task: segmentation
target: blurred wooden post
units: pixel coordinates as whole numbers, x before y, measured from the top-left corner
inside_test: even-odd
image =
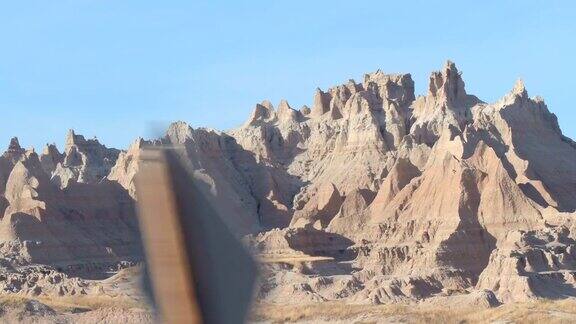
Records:
[[[148,270],[156,304],[162,321],[166,323],[202,323],[201,314],[195,293],[191,263],[185,250],[185,240],[182,230],[168,168],[164,156],[160,150],[146,150],[142,152],[141,171],[136,179],[139,215],[147,262]]]

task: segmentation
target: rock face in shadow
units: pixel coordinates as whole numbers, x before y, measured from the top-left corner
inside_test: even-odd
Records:
[[[15,261],[20,264],[38,263],[62,267],[79,264],[93,263],[112,264],[116,262],[141,259],[138,225],[134,213],[134,202],[123,188],[116,183],[105,181],[93,184],[71,182],[64,190],[51,181],[36,153],[28,152],[14,165],[7,180],[5,196],[8,205],[0,222],[0,236],[5,254],[9,249],[21,251]]]
[[[14,263],[70,264],[74,260],[115,262],[141,259],[138,228],[133,208],[137,195],[134,185],[141,150],[147,146],[168,145],[176,150],[227,225],[257,253],[276,259],[304,260],[312,256],[321,261],[282,262],[267,266],[258,296],[263,300],[291,302],[342,300],[365,303],[383,303],[443,297],[471,292],[488,306],[540,297],[559,298],[576,295],[574,252],[576,205],[576,143],[562,135],[556,118],[541,98],[529,96],[521,80],[496,103],[486,103],[467,92],[461,73],[453,62],[447,62],[440,71],[431,73],[427,94],[416,97],[411,74],[386,74],[381,71],[366,74],[360,84],[352,80],[326,90],[316,89],[308,106],[296,110],[284,99],[275,107],[269,100],[256,104],[247,121],[238,128],[225,132],[191,127],[182,121],[173,123],[162,138],[149,141],[138,139],[125,151],[110,148],[70,131],[63,154],[49,144],[41,155],[23,149],[15,138],[0,159],[0,251]]]

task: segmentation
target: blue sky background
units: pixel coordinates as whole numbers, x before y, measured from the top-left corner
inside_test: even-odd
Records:
[[[96,136],[106,145],[124,148],[138,136],[152,137],[171,121],[184,120],[192,125],[228,129],[239,125],[247,118],[255,103],[268,98],[274,103],[285,97],[294,108],[311,103],[315,87],[326,88],[353,78],[360,81],[363,73],[381,69],[386,72],[410,72],[415,80],[417,93],[425,94],[429,72],[441,68],[447,58],[455,61],[463,75],[468,91],[491,103],[510,90],[516,78],[523,77],[530,96],[541,95],[558,118],[565,135],[576,139],[576,108],[574,104],[576,81],[576,6],[573,1],[411,1],[227,1],[61,0],[0,1],[0,146],[7,146],[10,137],[19,136],[22,146],[40,149],[46,142],[56,142],[61,149],[68,128],[88,137]]]

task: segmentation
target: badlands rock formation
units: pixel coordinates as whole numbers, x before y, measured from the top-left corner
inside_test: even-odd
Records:
[[[134,203],[138,195],[133,184],[143,147],[165,145],[175,147],[192,176],[200,183],[227,224],[264,260],[276,260],[264,264],[257,297],[266,302],[301,303],[334,300],[363,303],[409,302],[465,295],[478,304],[492,305],[536,298],[576,297],[576,143],[561,134],[556,118],[541,98],[529,96],[521,80],[496,103],[487,103],[467,93],[461,74],[451,61],[431,75],[427,95],[416,97],[411,74],[386,74],[380,71],[365,75],[361,84],[352,80],[324,91],[317,88],[310,105],[297,110],[284,100],[275,108],[268,100],[256,105],[245,124],[228,132],[193,128],[182,122],[172,124],[163,138],[151,141],[139,139],[126,151],[118,151],[70,131],[63,154],[49,144],[41,155],[22,149],[15,138],[0,160],[0,249],[5,267],[39,265],[61,268],[73,276],[71,265],[96,263],[103,264],[142,260]]]
[[[268,102],[258,105],[247,123],[230,133],[243,148],[254,153],[258,160],[297,179],[301,185],[291,204],[280,201],[289,208],[291,216],[289,228],[254,237],[258,251],[268,253],[276,246],[283,252],[288,247],[314,255],[336,256],[336,263],[311,266],[304,272],[268,271],[261,297],[293,299],[290,294],[301,294],[300,300],[326,300],[343,299],[375,303],[426,298],[435,295],[467,293],[477,289],[487,289],[502,303],[537,297],[575,296],[573,221],[576,198],[576,144],[561,133],[555,116],[548,109],[541,98],[530,98],[521,80],[499,102],[488,104],[467,93],[460,73],[451,61],[440,71],[431,74],[428,95],[415,98],[413,82],[409,74],[387,75],[379,71],[365,76],[362,85],[352,81],[325,91],[316,91],[310,112],[293,110],[283,101],[276,112]],[[328,234],[325,242],[314,242],[309,239],[310,230]],[[277,181],[273,193],[282,193],[285,186]],[[312,243],[305,249],[299,241]]]
[[[49,146],[40,157],[32,150],[26,151],[20,148],[17,139],[13,139],[8,150],[1,158],[1,174],[8,175],[3,177],[0,186],[4,201],[3,216],[0,222],[0,249],[3,257],[16,264],[38,263],[59,266],[80,265],[89,262],[109,262],[113,263],[139,257],[140,249],[138,225],[134,215],[132,199],[118,183],[97,178],[100,172],[109,164],[108,157],[117,155],[117,150],[109,150],[94,140],[87,141],[71,132],[67,145],[65,154],[60,154],[54,146]]]

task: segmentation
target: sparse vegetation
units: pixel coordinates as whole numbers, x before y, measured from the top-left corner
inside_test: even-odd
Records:
[[[495,322],[508,323],[572,323],[576,321],[576,298],[555,301],[547,300],[539,300],[532,302],[506,304],[498,307],[481,309],[468,307],[452,308],[429,305],[404,305],[400,304],[382,305],[358,305],[338,303],[322,303],[299,306],[264,304],[258,305],[254,308],[251,319],[255,321],[270,321],[274,323],[282,323],[302,321],[335,322],[364,323],[389,322],[418,323],[491,323]]]

